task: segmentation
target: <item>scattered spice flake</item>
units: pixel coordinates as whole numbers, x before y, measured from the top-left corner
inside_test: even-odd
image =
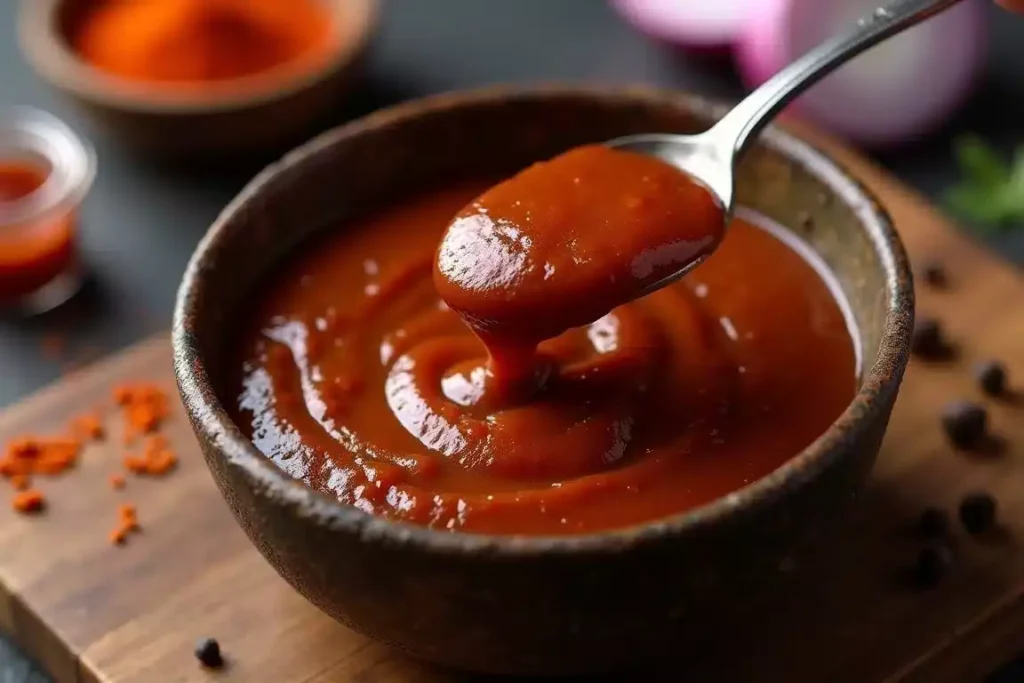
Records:
[[[64,437],[28,437],[15,440],[9,443],[0,457],[0,474],[10,479],[20,475],[26,476],[35,474],[50,475],[58,475],[74,465],[81,449],[81,443],[76,439]]]
[[[145,458],[128,453],[123,456],[123,466],[130,472],[136,474],[145,474],[147,469]]]
[[[0,476],[8,479],[14,489],[18,492],[12,500],[13,510],[23,513],[39,513],[45,506],[45,499],[39,491],[30,488],[32,475],[58,475],[75,464],[81,449],[81,442],[75,439],[64,437],[23,437],[9,442],[0,456]]]
[[[32,475],[56,475],[75,465],[85,441],[104,439],[105,432],[99,412],[78,415],[69,426],[70,436],[48,437],[29,436],[10,441],[0,455],[0,476],[7,478],[18,493],[12,500],[12,507],[20,513],[38,513],[46,507],[46,500],[40,491],[30,488]],[[170,405],[167,394],[157,386],[144,383],[122,385],[114,389],[114,396],[124,415],[126,427],[125,440],[133,441],[140,436],[146,436],[141,455],[124,454],[125,468],[134,473],[160,476],[170,471],[177,465],[177,458],[165,436],[155,434],[168,414]],[[124,545],[129,534],[140,529],[134,504],[126,503],[118,506],[118,524],[109,534],[110,543]],[[108,478],[112,489],[123,489],[126,479],[119,473],[114,473]]]
[[[150,457],[148,461],[148,474],[157,476],[165,474],[171,471],[177,465],[177,456],[172,452],[167,450],[163,450]]]
[[[85,441],[90,440],[97,441],[102,440],[105,436],[105,430],[101,419],[99,415],[95,413],[91,413],[81,415],[73,419],[71,426],[71,432],[80,438]]]
[[[157,430],[168,414],[170,405],[167,394],[159,387],[153,384],[140,383],[120,385],[114,389],[114,399],[122,409],[125,422],[125,443],[132,443],[139,436],[151,433]]]
[[[109,539],[112,545],[123,545],[126,541],[129,534],[139,530],[139,526],[136,515],[136,509],[133,503],[125,503],[118,506],[118,525],[109,533]]]
[[[142,455],[125,454],[123,462],[126,469],[135,474],[140,475],[160,476],[168,473],[175,468],[177,461],[177,456],[171,449],[165,437],[158,435],[154,435],[149,437],[144,441]]]
[[[34,489],[17,492],[12,501],[12,506],[15,511],[24,514],[28,514],[41,512],[45,507],[45,499],[42,493]]]

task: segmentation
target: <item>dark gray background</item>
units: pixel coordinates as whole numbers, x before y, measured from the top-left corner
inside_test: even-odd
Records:
[[[31,104],[57,113],[96,143],[100,165],[96,184],[83,213],[82,245],[94,280],[83,296],[58,314],[35,320],[0,319],[0,406],[14,401],[58,376],[62,366],[40,349],[41,340],[50,332],[61,331],[69,338],[65,359],[83,360],[124,346],[167,327],[177,282],[192,248],[218,211],[260,166],[252,163],[216,173],[176,172],[147,166],[107,140],[98,138],[79,116],[35,77],[20,56],[15,35],[16,1],[0,0],[0,104]],[[393,0],[387,2],[363,85],[334,119],[339,121],[383,105],[419,95],[484,84],[539,81],[640,82],[676,87],[721,97],[737,97],[741,92],[728,64],[700,63],[653,45],[624,25],[601,0]],[[1024,136],[1024,20],[993,9],[987,78],[971,102],[943,130],[929,138],[875,157],[896,175],[936,198],[957,178],[949,143],[958,132],[978,132],[1008,153]],[[13,683],[36,679],[23,662],[0,640],[0,682]],[[1024,232],[992,240],[1004,255],[1024,261]],[[1017,671],[1004,680],[1023,681],[1024,673]]]

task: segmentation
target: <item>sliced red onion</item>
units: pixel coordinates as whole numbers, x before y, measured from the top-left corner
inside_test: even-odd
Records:
[[[876,146],[899,143],[923,136],[942,123],[968,95],[983,66],[987,18],[985,0],[969,0],[879,45],[825,78],[795,102],[792,109],[800,116],[853,141]],[[744,83],[753,88],[831,35],[847,27],[879,4],[877,0],[760,0],[749,5],[750,12],[735,55]]]
[[[640,31],[661,42],[688,50],[703,51],[724,51],[729,49],[742,32],[747,20],[749,7],[761,0],[612,0],[612,5],[623,17]]]

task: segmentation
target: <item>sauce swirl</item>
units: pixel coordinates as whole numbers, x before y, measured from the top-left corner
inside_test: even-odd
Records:
[[[698,257],[722,237],[687,237],[670,208],[701,217],[718,210],[693,190],[673,192],[639,174],[631,182],[659,187],[647,205],[660,207],[644,219],[648,232],[622,230],[602,247],[579,251],[596,270],[619,268],[627,288],[612,292],[569,267],[565,242],[534,241],[521,250],[515,294],[488,285],[472,289],[484,299],[460,298],[459,288],[477,281],[442,264],[445,250],[459,244],[448,227],[473,216],[519,210],[553,231],[570,229],[555,200],[514,207],[502,185],[473,184],[425,194],[322,237],[268,281],[241,333],[231,390],[236,419],[261,451],[294,477],[367,512],[443,529],[509,534],[567,534],[621,527],[677,513],[720,497],[770,472],[816,439],[852,399],[856,385],[856,357],[846,314],[822,275],[785,232],[735,220],[713,256],[683,280],[634,300],[663,269],[675,269],[677,260]],[[575,205],[597,230],[620,224],[638,210],[620,196],[618,214],[601,213],[581,199]],[[635,234],[649,245],[688,244],[654,259],[641,277],[631,269],[630,256],[645,253]],[[503,338],[521,363],[504,376],[494,351]],[[555,266],[547,280],[575,304],[569,308],[544,296],[546,263]],[[481,253],[502,255],[502,234]]]

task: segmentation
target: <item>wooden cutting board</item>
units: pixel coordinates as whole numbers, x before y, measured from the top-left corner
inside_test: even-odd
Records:
[[[1024,648],[1024,401],[988,401],[996,433],[1007,441],[1002,455],[970,458],[952,453],[943,440],[936,415],[948,399],[979,396],[969,369],[979,358],[1005,360],[1018,389],[1024,391],[1024,282],[1019,272],[960,235],[923,199],[853,154],[837,149],[837,155],[883,198],[916,261],[934,257],[948,265],[951,284],[945,292],[919,287],[919,311],[940,315],[961,351],[959,360],[942,365],[911,364],[875,474],[851,528],[821,553],[829,559],[821,568],[804,572],[805,597],[784,623],[706,663],[690,680],[797,683],[973,683]],[[60,682],[243,681],[247,683],[445,683],[475,679],[413,662],[332,622],[290,589],[245,539],[211,481],[183,415],[178,410],[165,429],[182,460],[177,471],[163,480],[130,479],[124,491],[113,491],[107,477],[119,469],[123,450],[117,438],[89,447],[76,470],[41,485],[52,503],[44,515],[29,518],[10,511],[10,488],[0,485],[0,627],[10,633]],[[60,430],[72,414],[110,400],[111,386],[126,379],[155,380],[172,389],[169,342],[161,336],[68,378],[0,415],[0,440],[24,433]],[[979,542],[956,530],[954,569],[944,582],[928,592],[910,590],[893,577],[915,557],[919,543],[904,529],[926,504],[954,509],[964,492],[989,489],[999,498],[1003,532]],[[136,502],[143,531],[121,548],[108,544],[119,501]],[[215,674],[201,670],[191,655],[195,640],[206,635],[220,639],[230,666]],[[111,433],[121,433],[112,416]],[[679,671],[663,676],[678,681]]]

